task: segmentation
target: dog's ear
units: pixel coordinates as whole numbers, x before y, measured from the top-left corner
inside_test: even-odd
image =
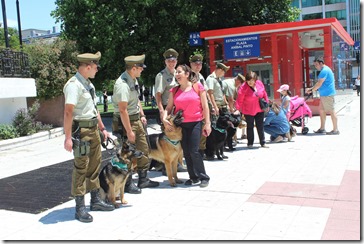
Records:
[[[176,114],[175,115],[173,122],[176,126],[180,126],[182,123],[184,119],[182,116],[183,112],[183,110],[178,110]]]

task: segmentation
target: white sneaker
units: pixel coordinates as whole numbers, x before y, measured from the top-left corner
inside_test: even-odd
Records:
[[[281,136],[277,136],[279,137],[275,138],[274,142],[278,143],[279,142],[283,141],[283,137]]]

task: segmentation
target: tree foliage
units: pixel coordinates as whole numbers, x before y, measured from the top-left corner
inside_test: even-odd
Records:
[[[18,32],[17,29],[9,27],[8,28],[8,39],[10,48],[14,50],[18,50],[20,49],[20,45]],[[6,48],[4,30],[4,28],[0,28],[0,47],[2,48]]]
[[[58,38],[55,42],[51,43],[36,41],[34,43],[24,46],[24,50],[29,56],[29,60],[31,76],[36,81],[37,93],[38,98],[50,99],[63,94],[63,87],[66,82],[77,70],[77,62],[76,57],[77,53],[75,41],[66,41]]]
[[[267,23],[293,21],[297,16],[297,11],[290,7],[291,0],[252,0],[245,2],[238,0],[223,1],[211,0],[80,0],[56,0],[56,9],[51,13],[61,24],[63,38],[71,40],[77,40],[77,45],[80,52],[92,52],[101,51],[102,55],[100,62],[102,67],[96,77],[95,86],[110,87],[110,80],[115,80],[124,69],[124,58],[129,55],[146,54],[146,62],[147,68],[143,73],[141,81],[149,85],[154,84],[155,75],[164,67],[163,52],[170,47],[175,49],[180,53],[179,62],[188,62],[188,57],[195,49],[188,46],[189,33],[211,29],[224,28]]]

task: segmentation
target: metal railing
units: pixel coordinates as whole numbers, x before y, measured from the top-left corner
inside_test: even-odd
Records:
[[[14,51],[8,48],[0,50],[0,77],[17,77],[26,78],[30,77],[30,67],[29,63],[28,54],[21,52]]]

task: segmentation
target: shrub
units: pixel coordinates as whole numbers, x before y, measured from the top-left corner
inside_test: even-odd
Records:
[[[59,38],[52,43],[48,43],[44,40],[38,40],[24,46],[24,50],[29,56],[29,62],[31,74],[31,77],[36,80],[37,94],[37,98],[43,98],[48,100],[63,94],[63,87],[67,80],[72,77],[77,69],[77,61],[76,57],[78,53],[76,47],[76,42],[64,40]]]
[[[19,136],[17,131],[16,128],[12,125],[0,124],[0,139],[4,139],[3,140],[15,138]]]
[[[15,115],[13,121],[13,125],[16,129],[17,133],[21,136],[25,136],[30,135],[42,130],[48,130],[52,128],[52,125],[44,125],[40,122],[35,120],[35,118],[39,109],[40,105],[38,101],[35,101],[31,107],[27,110],[23,108],[18,110]]]

